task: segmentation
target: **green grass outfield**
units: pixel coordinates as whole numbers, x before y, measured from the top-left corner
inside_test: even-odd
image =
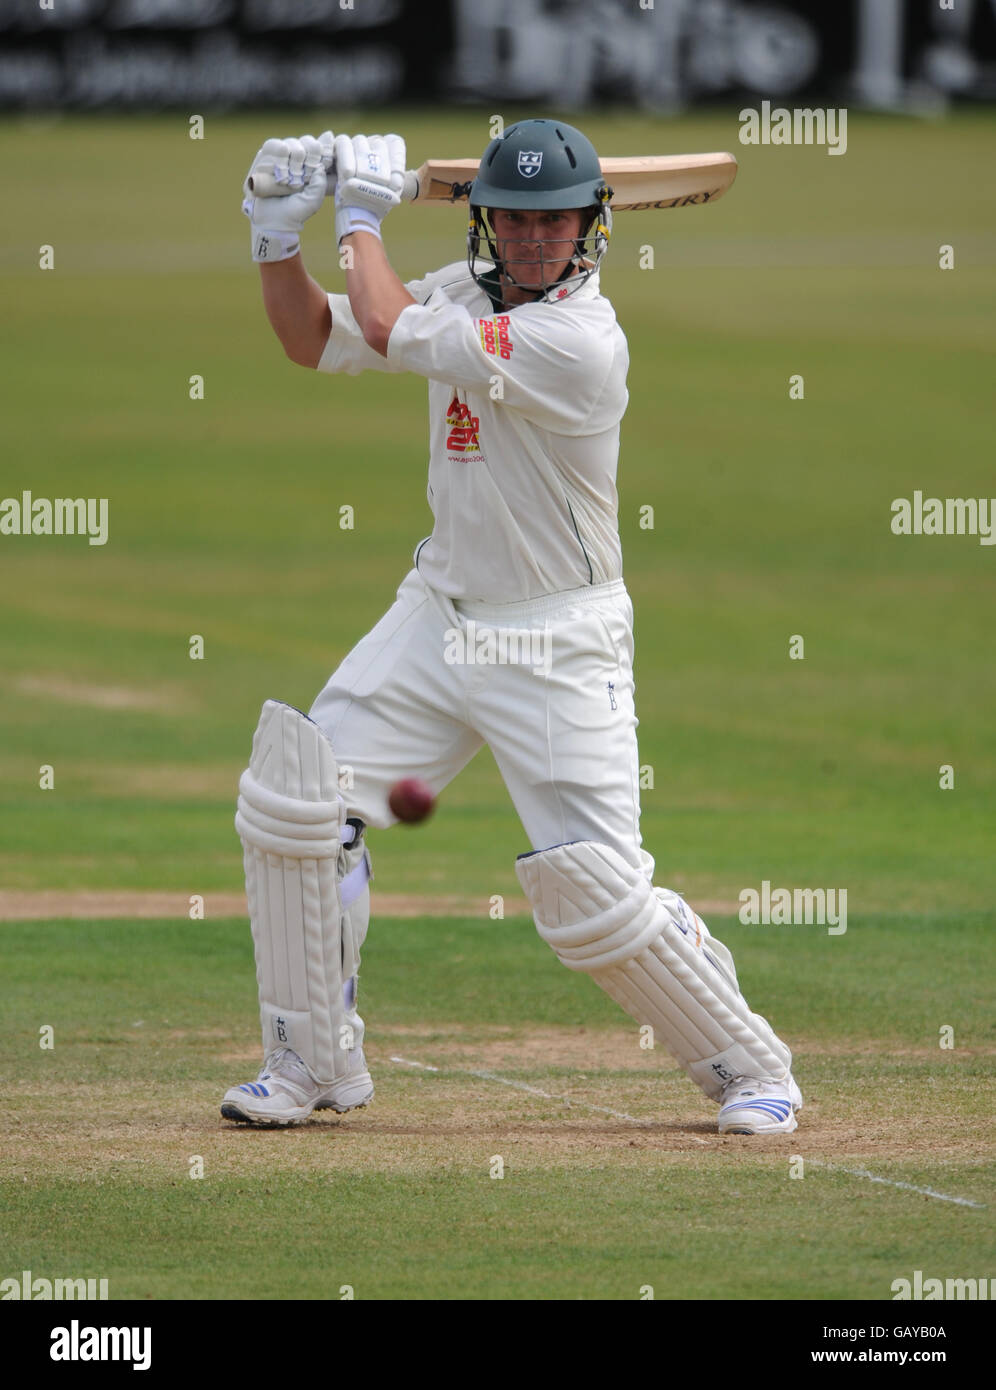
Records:
[[[0,894],[59,893],[48,920],[0,923],[0,972],[7,1050],[0,1274],[110,1276],[112,1296],[207,1297],[418,1297],[656,1297],[888,1298],[893,1278],[992,1274],[991,1066],[996,1040],[984,989],[993,972],[996,549],[971,536],[894,537],[889,526],[894,497],[993,497],[992,347],[996,288],[996,190],[977,173],[994,165],[996,126],[988,113],[935,122],[851,117],[846,157],[813,148],[739,147],[736,116],[580,120],[607,154],[734,148],[742,165],[736,186],[716,208],[619,216],[602,280],[630,341],[632,363],[619,478],[626,575],[636,609],[641,762],[653,769],[642,825],[661,882],[684,892],[734,951],[749,1000],[793,1045],[807,1103],[796,1135],[758,1143],[714,1135],[711,1108],[590,982],[563,971],[522,914],[489,919],[491,896],[519,897],[513,858],[527,847],[489,754],[473,761],[425,827],[372,836],[377,892],[472,903],[460,916],[381,917],[364,954],[363,1001],[378,1099],[369,1110],[279,1134],[233,1131],[217,1114],[220,1091],[255,1071],[256,1010],[248,927],[211,906],[242,887],[232,801],[262,700],[272,695],[306,707],[337,662],[386,607],[427,529],[425,384],[415,378],[325,378],[289,365],[264,321],[238,188],[255,148],[273,130],[400,128],[412,163],[483,148],[487,118],[466,113],[208,117],[204,141],[189,141],[186,117],[3,121],[0,158],[18,201],[0,232],[4,409],[0,495],[108,497],[111,540],[0,536]],[[849,930],[739,925],[737,895],[766,878],[777,886],[847,888]],[[404,208],[386,224],[392,261],[405,277],[463,256],[460,210]],[[73,893],[167,891],[181,906],[172,920],[68,918]],[[307,227],[307,265],[330,287],[343,288],[327,226]],[[203,894],[208,919],[190,923],[181,905]],[[792,635],[805,637],[805,661],[788,659]],[[791,375],[805,377],[805,400],[789,400]],[[38,269],[40,246],[54,246],[55,269]],[[205,660],[188,659],[191,635],[204,637]],[[191,375],[204,376],[205,399],[189,400]],[[869,1181],[860,1170],[942,1196]]]
[[[592,982],[561,969],[525,918],[500,922],[381,921],[365,955],[361,1009],[370,1021],[367,1049],[378,1092],[370,1109],[286,1131],[235,1130],[217,1117],[220,1089],[255,1065],[252,953],[243,924],[30,923],[3,926],[5,990],[19,1076],[7,1092],[0,1146],[3,1250],[9,1270],[108,1277],[112,1298],[338,1298],[345,1284],[360,1298],[638,1298],[648,1284],[657,1298],[888,1299],[897,1277],[988,1277],[994,1232],[986,1141],[993,1028],[977,964],[990,926],[984,921],[900,920],[855,937],[847,956],[801,927],[785,959],[739,924],[724,931],[750,992],[763,995],[793,1045],[807,1100],[796,1134],[759,1141],[715,1134],[714,1109],[661,1054],[640,1051],[639,1034]],[[955,1049],[939,1050],[936,1020],[955,1021]],[[53,1048],[38,1047],[40,1026],[54,1026]],[[937,938],[946,939],[944,973],[938,978]]]

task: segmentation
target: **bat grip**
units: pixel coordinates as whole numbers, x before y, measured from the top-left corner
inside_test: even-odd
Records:
[[[249,190],[255,197],[262,198],[285,196],[296,191],[276,182],[272,174],[266,171],[259,171],[248,179]],[[415,171],[410,170],[405,173],[403,188],[401,194],[402,200],[410,202],[417,198],[419,190],[418,176]]]

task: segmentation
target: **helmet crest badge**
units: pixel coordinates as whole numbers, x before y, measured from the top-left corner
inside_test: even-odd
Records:
[[[526,178],[532,178],[538,173],[542,165],[543,155],[541,151],[520,151],[518,155],[517,167],[520,174]]]

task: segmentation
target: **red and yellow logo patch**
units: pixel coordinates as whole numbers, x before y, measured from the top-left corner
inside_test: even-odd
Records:
[[[509,327],[510,320],[508,315],[500,315],[492,318],[479,320],[479,328],[483,349],[488,353],[506,360],[512,356],[513,346],[510,338]]]
[[[447,425],[451,428],[447,440],[447,448],[452,451],[463,452],[480,452],[479,429],[479,417],[472,416],[468,405],[454,396],[447,413]]]

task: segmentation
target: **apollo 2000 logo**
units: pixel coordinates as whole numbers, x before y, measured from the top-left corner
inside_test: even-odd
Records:
[[[501,315],[490,319],[479,319],[480,337],[485,351],[492,355],[496,355],[505,360],[511,357],[513,349],[509,334],[509,315]]]

